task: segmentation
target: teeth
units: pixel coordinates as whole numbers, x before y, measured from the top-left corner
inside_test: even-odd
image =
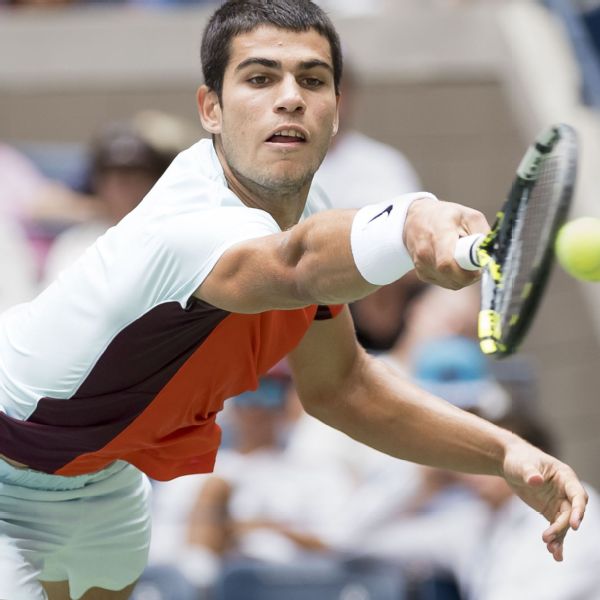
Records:
[[[298,131],[294,130],[283,130],[274,134],[276,135],[274,136],[296,137],[303,140],[305,139],[304,135]]]

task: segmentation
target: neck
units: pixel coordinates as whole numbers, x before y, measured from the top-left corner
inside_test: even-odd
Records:
[[[215,149],[223,170],[229,188],[246,206],[263,210],[269,213],[275,220],[282,231],[286,230],[298,223],[304,209],[310,187],[311,181],[298,185],[270,187],[257,183],[246,178],[231,167],[225,158],[221,145],[217,140],[215,144]]]

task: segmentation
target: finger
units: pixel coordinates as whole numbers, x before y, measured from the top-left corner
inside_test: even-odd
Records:
[[[454,260],[454,252],[457,236],[456,230],[447,228],[441,229],[435,239],[423,240],[414,245],[412,256],[417,274],[421,280],[450,289],[460,289],[475,282],[480,276],[479,271],[463,271]]]
[[[559,539],[563,539],[569,528],[571,513],[571,505],[566,501],[562,503],[560,510],[544,533],[543,538],[545,542],[555,541]],[[553,517],[546,516],[549,520]]]
[[[563,544],[562,540],[560,541],[555,541],[547,544],[547,549],[552,555],[555,561],[560,562],[563,560]]]
[[[461,227],[466,231],[466,235],[477,233],[482,233],[486,234],[490,230],[490,226],[485,216],[479,211],[463,207],[461,223]]]
[[[480,270],[468,270],[462,269],[456,261],[455,255],[459,232],[456,228],[446,228],[443,232],[435,241],[435,263],[436,269],[448,284],[446,287],[450,287],[453,289],[459,289],[474,283],[480,278],[481,274]]]
[[[589,496],[581,484],[577,480],[571,482],[565,486],[567,497],[571,501],[572,509],[570,519],[570,526],[576,531],[579,527],[584,517]]]
[[[570,520],[569,524],[573,530],[578,530],[580,526],[583,519],[583,514],[576,510],[573,510],[571,514]]]

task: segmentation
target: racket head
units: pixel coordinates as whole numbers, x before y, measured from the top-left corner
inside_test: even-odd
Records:
[[[575,185],[578,155],[577,135],[573,128],[565,124],[557,124],[540,133],[533,144],[527,149],[507,198],[490,232],[479,247],[479,260],[483,267],[481,286],[481,307],[478,326],[481,350],[486,354],[501,358],[515,352],[524,338],[532,322],[541,299],[554,261],[554,243],[559,230],[566,220],[571,202]]]

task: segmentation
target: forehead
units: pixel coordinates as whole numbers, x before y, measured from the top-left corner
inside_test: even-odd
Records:
[[[270,26],[261,26],[249,32],[243,33],[233,38],[230,48],[230,60],[227,68],[234,68],[249,57],[257,57],[271,59],[279,61],[300,62],[314,60],[321,60],[332,66],[332,60],[330,44],[328,39],[313,29],[304,32],[297,32]]]

